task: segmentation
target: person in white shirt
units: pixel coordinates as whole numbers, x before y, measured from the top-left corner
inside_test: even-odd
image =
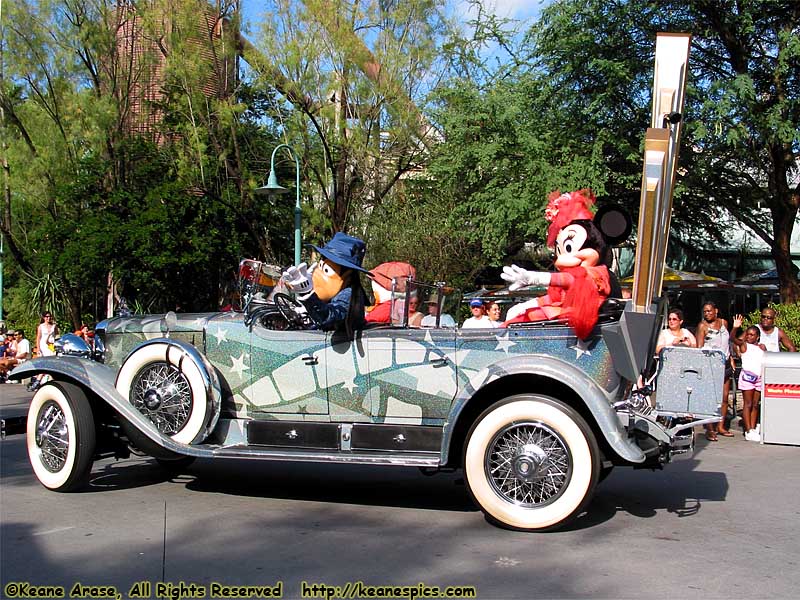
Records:
[[[659,353],[665,346],[683,346],[693,348],[697,345],[694,335],[686,329],[682,327],[684,320],[682,311],[678,308],[669,311],[667,322],[669,327],[661,331],[657,342],[656,353]]]
[[[774,309],[770,308],[761,309],[760,322],[757,326],[760,332],[760,343],[764,345],[769,352],[779,352],[781,345],[789,352],[796,352],[797,350],[791,340],[785,332],[775,326],[776,313]]]
[[[741,370],[738,381],[738,389],[742,392],[743,402],[742,418],[745,429],[745,440],[750,441],[760,441],[760,432],[757,424],[758,420],[760,399],[763,388],[763,383],[761,375],[765,351],[765,347],[760,341],[760,329],[755,326],[749,326],[742,335],[743,316],[739,314],[734,317],[732,334],[734,334],[731,339],[736,347],[741,358]]]
[[[496,321],[492,321],[486,313],[482,301],[478,299],[472,299],[470,302],[470,308],[472,315],[470,318],[466,319],[462,325],[462,329],[481,328],[491,328],[499,326]]]
[[[25,339],[23,330],[17,330],[15,334],[15,352],[13,357],[0,359],[0,375],[5,375],[16,366],[23,363],[31,357],[31,346],[29,341]]]
[[[437,314],[439,318],[439,327],[446,328],[456,328],[456,323],[452,316],[446,313],[439,314],[439,301],[437,296],[433,295],[426,303],[428,314],[421,320],[421,327],[437,327]]]

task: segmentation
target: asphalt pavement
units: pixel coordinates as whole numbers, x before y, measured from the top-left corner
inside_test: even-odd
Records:
[[[300,598],[303,582],[344,587],[349,584],[408,586],[474,586],[477,598],[794,598],[800,585],[800,504],[800,448],[745,442],[740,432],[712,444],[701,438],[693,459],[668,465],[663,471],[617,469],[600,485],[586,513],[565,529],[550,533],[528,534],[500,529],[488,523],[473,506],[458,473],[424,476],[417,469],[198,460],[185,474],[170,474],[146,458],[95,463],[90,486],[83,493],[57,494],[41,488],[29,469],[23,435],[9,436],[0,445],[0,594],[8,598],[9,584],[62,586],[68,595],[76,584],[113,587],[124,598],[137,591],[155,599],[157,583],[165,597],[178,594],[180,581],[212,596],[211,585],[281,585],[283,598]],[[1,413],[23,413],[31,395],[20,385],[0,385]],[[138,582],[150,583],[150,588],[134,587]]]

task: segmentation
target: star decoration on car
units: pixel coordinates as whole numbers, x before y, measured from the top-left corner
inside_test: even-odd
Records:
[[[355,376],[350,379],[345,381],[342,385],[343,389],[346,389],[352,396],[354,390],[358,388],[358,386],[355,382]]]
[[[227,330],[221,327],[217,327],[216,331],[211,333],[211,336],[217,340],[217,346],[220,347],[221,343],[227,341]]]
[[[585,354],[591,357],[591,353],[589,350],[589,343],[583,340],[578,339],[575,345],[569,347],[570,349],[574,349],[576,352],[575,358],[578,359]]]
[[[512,342],[509,338],[509,334],[507,333],[503,336],[498,336],[497,339],[498,344],[495,350],[503,350],[508,355],[508,349],[516,344],[516,342]]]
[[[234,357],[230,357],[232,363],[231,372],[235,373],[240,377],[238,378],[243,378],[243,372],[250,369],[250,367],[244,364],[245,358],[245,353],[243,353],[238,359]]]

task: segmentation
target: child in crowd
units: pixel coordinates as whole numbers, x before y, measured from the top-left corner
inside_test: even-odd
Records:
[[[733,327],[733,343],[741,357],[742,367],[738,382],[738,389],[742,391],[743,399],[743,408],[742,415],[745,431],[745,439],[749,441],[760,441],[760,428],[758,424],[759,405],[763,384],[761,375],[765,349],[764,345],[759,343],[760,339],[760,330],[755,326],[748,327],[742,336],[741,329],[744,317],[740,314],[734,316]]]

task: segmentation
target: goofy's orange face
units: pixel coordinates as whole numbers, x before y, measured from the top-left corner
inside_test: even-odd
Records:
[[[323,301],[328,302],[342,290],[345,285],[345,278],[349,270],[339,265],[322,258],[318,263],[312,274],[312,280],[314,291],[319,299]]]

